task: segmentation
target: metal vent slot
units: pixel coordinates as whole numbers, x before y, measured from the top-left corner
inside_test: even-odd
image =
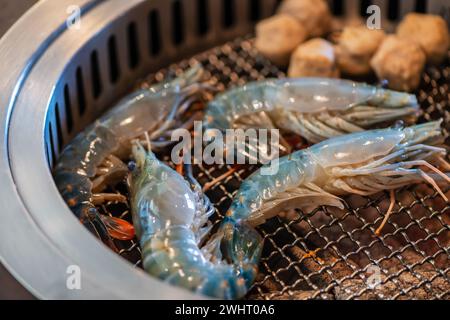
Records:
[[[56,154],[54,141],[53,134],[53,127],[51,122],[49,122],[48,127],[49,133],[48,133],[50,141],[49,145],[51,153],[51,160],[49,161],[53,167],[53,164],[56,158]]]
[[[80,117],[84,115],[86,110],[86,100],[84,87],[83,80],[83,75],[81,67],[77,67],[76,74],[76,84],[78,103],[78,109],[79,115]]]
[[[197,0],[197,16],[199,17],[197,20],[197,32],[199,36],[202,36],[208,33],[210,26],[209,27],[208,8],[209,10],[208,4],[208,0]]]
[[[64,100],[65,112],[67,128],[67,132],[70,134],[72,133],[73,127],[73,119],[72,114],[70,97],[69,88],[67,84],[65,84],[64,89]]]
[[[345,5],[343,0],[332,0],[330,7],[331,7],[332,13],[336,16],[341,16],[344,14],[345,10]]]
[[[55,111],[55,117],[56,125],[58,140],[58,152],[61,152],[63,143],[63,136],[62,134],[61,119],[60,117],[59,106],[57,102],[54,107]]]
[[[139,48],[137,38],[138,38],[137,33],[136,23],[132,22],[128,25],[127,32],[128,54],[129,61],[128,59],[130,69],[134,69],[138,66],[139,62]]]
[[[235,5],[234,0],[223,0],[223,19],[222,23],[224,28],[229,28],[233,26],[235,22]]]
[[[48,166],[51,167],[53,165],[52,160],[50,155],[51,151],[49,149],[50,147],[48,142],[46,140],[45,145],[45,153],[47,161]],[[47,134],[48,136],[48,131]]]
[[[151,56],[155,56],[159,54],[161,50],[161,38],[160,21],[159,14],[157,10],[153,10],[149,13],[148,17],[149,39],[149,49]]]
[[[361,0],[360,5],[360,16],[364,17],[368,16],[367,9],[371,4],[372,6],[372,1],[370,0]]]
[[[425,13],[427,10],[427,0],[416,0],[415,11],[421,13]]]
[[[109,67],[110,83],[115,84],[118,80],[120,76],[120,70],[119,66],[117,50],[116,37],[113,35],[111,35],[108,40],[108,51],[109,63]]]
[[[102,84],[100,74],[99,63],[98,58],[98,54],[96,50],[93,50],[90,57],[91,67],[91,73],[92,87],[92,91],[93,97],[97,99],[100,95],[102,91]]]
[[[388,12],[387,16],[389,20],[394,21],[398,19],[399,17],[399,0],[390,0],[388,3]]]
[[[261,5],[260,0],[248,0],[249,2],[249,19],[251,22],[255,22],[259,20],[261,17]]]
[[[172,22],[173,24],[172,29],[173,33],[172,37],[174,45],[179,45],[185,40],[184,29],[183,8],[181,1],[174,1],[172,4]]]
[[[275,0],[273,4],[273,7],[271,11],[269,12],[271,15],[276,13],[278,9],[278,8],[282,2],[284,0]]]

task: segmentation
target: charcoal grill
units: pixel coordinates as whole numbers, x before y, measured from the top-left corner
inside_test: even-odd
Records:
[[[38,2],[0,41],[1,78],[0,83],[1,118],[0,199],[2,222],[0,226],[0,261],[22,285],[38,298],[100,298],[175,299],[202,298],[182,289],[169,286],[145,274],[139,267],[139,247],[134,241],[119,243],[121,250],[118,255],[109,250],[79,224],[60,196],[53,182],[50,170],[62,148],[81,130],[136,85],[150,84],[197,61],[202,62],[216,85],[223,88],[253,80],[285,75],[254,50],[250,34],[256,21],[273,13],[279,0],[175,0],[127,1],[59,0]],[[373,235],[387,208],[388,195],[383,193],[370,197],[348,196],[343,212],[321,207],[313,212],[290,212],[289,217],[273,218],[258,229],[266,240],[258,278],[247,297],[257,299],[363,299],[368,298],[409,299],[413,298],[446,299],[450,297],[449,265],[450,229],[449,206],[430,188],[424,185],[397,190],[395,212],[379,238]],[[333,12],[344,19],[359,17],[371,3],[381,5],[384,28],[390,30],[406,12],[414,10],[448,15],[450,8],[440,1],[364,1],[330,1]],[[424,112],[421,122],[444,117],[446,135],[450,127],[449,104],[450,63],[448,59],[442,66],[427,68],[417,94]],[[218,209],[217,221],[228,206],[233,193],[252,168],[245,168],[237,171],[224,181],[212,187],[208,194]],[[208,167],[198,166],[195,173],[203,185],[231,168],[224,166]],[[82,290],[67,290],[67,268],[72,265],[80,266]],[[81,10],[80,28],[67,28],[67,8],[75,5]],[[376,271],[380,271],[381,284],[373,290],[368,283]],[[116,213],[128,218],[126,211]]]

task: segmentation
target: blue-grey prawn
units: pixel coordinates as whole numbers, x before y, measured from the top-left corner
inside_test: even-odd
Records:
[[[229,221],[247,221],[253,225],[257,225],[286,210],[293,209],[311,210],[322,205],[334,206],[343,209],[343,200],[339,197],[347,194],[370,195],[386,190],[391,190],[415,183],[429,183],[444,200],[449,201],[437,182],[449,184],[450,180],[448,173],[444,173],[432,164],[448,164],[444,159],[446,149],[439,146],[445,141],[441,129],[442,120],[408,127],[397,126],[389,128],[354,133],[329,139],[307,148],[271,161],[277,161],[277,172],[273,175],[263,175],[261,171],[265,166],[256,171],[242,183],[226,215]]]
[[[216,96],[208,105],[204,117],[204,126],[208,129],[217,129],[223,131],[234,128],[250,128],[281,129],[301,136],[311,143],[317,143],[326,139],[345,134],[362,131],[384,123],[392,123],[401,120],[407,124],[415,123],[420,109],[415,95],[385,89],[378,87],[346,80],[318,78],[288,78],[284,79],[271,79],[249,83],[243,86],[233,88]],[[290,147],[282,142],[281,149],[289,153]],[[250,149],[257,145],[257,141],[248,141]],[[211,131],[212,138],[215,133]]]
[[[95,234],[114,249],[115,247],[111,237],[119,239],[128,239],[133,237],[134,231],[131,225],[122,220],[100,214],[94,205],[107,200],[125,202],[126,198],[122,195],[101,193],[107,187],[115,184],[126,177],[128,173],[128,167],[119,159],[130,156],[131,148],[131,140],[139,137],[148,131],[155,146],[162,146],[172,143],[171,141],[161,141],[161,137],[171,128],[181,126],[176,121],[179,114],[184,110],[196,93],[201,92],[202,84],[198,82],[201,78],[203,69],[200,65],[196,65],[175,79],[146,88],[140,89],[123,98],[120,102],[74,138],[70,144],[64,148],[58,160],[53,173],[56,184],[62,196],[77,217]]]
[[[247,292],[256,275],[262,244],[262,240],[257,232],[250,227],[243,224],[232,226],[239,237],[232,242],[234,255],[230,264],[222,260],[220,245],[222,237],[220,233],[213,234],[208,241],[204,242],[212,228],[208,219],[214,212],[214,208],[193,176],[190,165],[185,165],[186,179],[173,169],[157,159],[150,149],[146,151],[140,143],[136,142],[133,148],[134,163],[129,180],[131,199],[131,208],[135,230],[141,246],[143,266],[148,273],[171,284],[183,287],[197,293],[217,298],[226,299],[240,298]]]

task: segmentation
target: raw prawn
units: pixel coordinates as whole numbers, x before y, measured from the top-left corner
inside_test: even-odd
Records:
[[[123,220],[100,214],[94,205],[107,201],[114,201],[125,202],[126,198],[122,195],[101,193],[108,186],[112,186],[124,179],[128,173],[128,168],[119,158],[130,156],[131,140],[139,137],[146,132],[150,132],[150,136],[156,146],[164,146],[173,142],[157,140],[171,128],[181,126],[176,121],[177,115],[186,109],[186,105],[190,102],[189,98],[202,89],[202,84],[197,83],[203,73],[200,65],[196,65],[174,80],[161,83],[146,89],[141,89],[124,98],[118,104],[78,135],[62,152],[54,169],[54,179],[59,190],[64,199],[75,214],[93,233],[98,235],[106,243],[115,249],[111,237],[124,240],[133,238],[134,232],[131,224]]]
[[[430,163],[446,163],[443,158],[446,154],[446,149],[438,146],[445,141],[440,127],[442,120],[409,127],[395,127],[354,133],[329,139],[306,149],[300,150],[276,160],[278,170],[272,175],[263,175],[261,171],[265,166],[256,171],[242,183],[226,215],[230,219],[234,221],[244,220],[257,225],[285,210],[297,208],[308,211],[322,205],[344,208],[341,196],[348,194],[371,195],[384,190],[391,190],[415,183],[428,183],[437,191],[444,200],[449,201],[436,182],[450,183],[450,178]],[[427,168],[434,173],[425,172],[421,168]]]
[[[250,227],[243,224],[234,224],[233,229],[238,236],[235,241],[230,240],[235,253],[230,264],[222,260],[220,249],[222,233],[214,234],[205,244],[204,240],[211,230],[211,223],[207,220],[214,212],[214,208],[207,197],[203,194],[200,185],[193,177],[190,165],[185,165],[186,180],[177,172],[157,159],[150,149],[146,151],[138,141],[133,147],[133,155],[135,160],[129,180],[133,221],[137,236],[141,244],[143,267],[150,274],[174,285],[180,286],[200,294],[223,299],[241,298],[247,291],[255,278],[262,244],[259,234]]]
[[[312,143],[317,143],[323,140],[348,133],[359,132],[385,122],[393,122],[403,119],[406,123],[415,122],[419,113],[419,105],[415,96],[407,93],[393,91],[361,83],[345,80],[318,78],[298,78],[296,79],[272,79],[250,83],[240,87],[234,88],[216,96],[214,100],[209,102],[205,115],[204,121],[206,129],[217,129],[222,131],[233,128],[252,128],[281,129],[298,134]]]

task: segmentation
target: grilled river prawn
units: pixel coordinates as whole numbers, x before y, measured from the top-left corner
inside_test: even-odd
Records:
[[[119,158],[123,158],[129,156],[131,149],[130,140],[135,139],[149,131],[154,146],[162,147],[171,144],[170,140],[161,141],[161,138],[172,128],[181,125],[175,121],[180,113],[184,112],[191,101],[191,97],[202,91],[202,84],[198,82],[202,74],[203,69],[198,64],[173,80],[161,83],[146,89],[141,89],[127,96],[108,112],[78,135],[62,152],[54,169],[53,175],[57,186],[64,199],[83,224],[112,248],[116,248],[111,238],[124,239],[131,239],[134,235],[134,231],[131,225],[126,221],[100,214],[94,205],[107,201],[127,201],[124,196],[116,194],[108,194],[102,193],[108,186],[112,186],[124,179],[128,173],[128,169]]]
[[[436,182],[450,183],[449,177],[430,163],[446,163],[443,158],[446,154],[446,149],[437,146],[444,142],[440,126],[442,120],[409,127],[397,127],[354,133],[329,139],[304,150],[297,151],[287,156],[274,160],[278,162],[278,171],[273,175],[263,175],[261,171],[264,167],[255,172],[242,183],[226,215],[227,219],[223,226],[228,240],[234,232],[226,230],[240,221],[248,221],[255,226],[285,210],[297,208],[309,211],[321,205],[335,206],[343,209],[343,202],[339,196],[353,193],[366,196],[385,190],[391,190],[414,183],[428,183],[447,201],[449,201]],[[421,168],[429,168],[434,173],[427,173]]]

